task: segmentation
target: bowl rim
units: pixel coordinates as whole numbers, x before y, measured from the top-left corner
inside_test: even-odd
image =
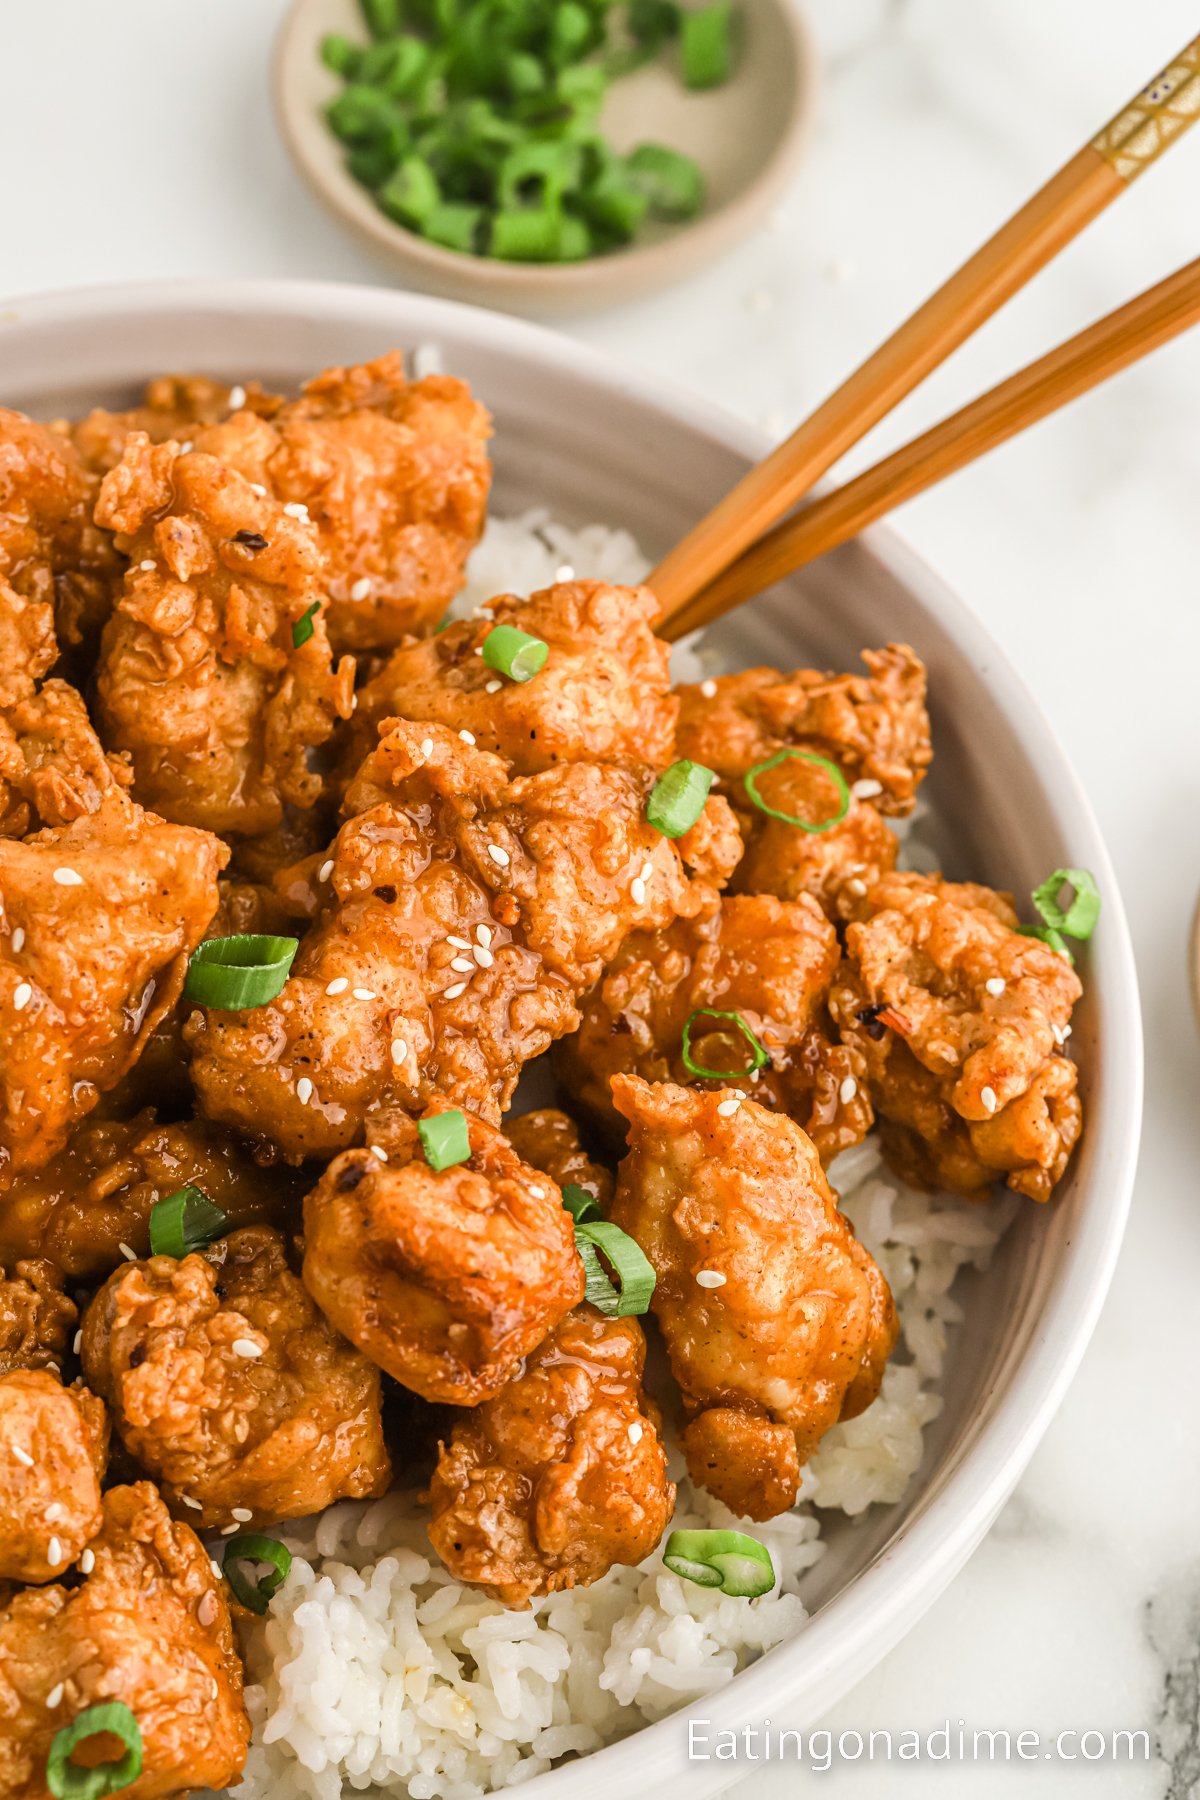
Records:
[[[424,277],[450,290],[485,289],[497,303],[515,305],[528,301],[533,288],[540,304],[569,306],[586,283],[598,301],[622,299],[627,285],[644,292],[667,284],[717,256],[779,198],[814,129],[819,87],[819,59],[815,39],[799,0],[770,0],[790,37],[798,72],[787,122],[767,161],[752,181],[730,201],[661,240],[568,264],[521,263],[471,256],[436,245],[386,217],[372,204],[354,205],[347,184],[361,190],[310,148],[311,138],[300,125],[300,103],[289,82],[289,71],[300,39],[309,36],[307,11],[321,0],[291,0],[276,33],[271,66],[271,95],[276,123],[291,160],[317,198],[360,239],[422,271]]]
[[[1142,1029],[1135,966],[1120,890],[1096,818],[1068,757],[1038,703],[970,607],[888,526],[874,525],[858,541],[860,549],[934,614],[966,658],[985,663],[999,703],[1031,742],[1039,769],[1052,771],[1058,805],[1072,816],[1072,849],[1095,870],[1105,896],[1104,932],[1096,969],[1102,962],[1107,1022],[1097,1054],[1106,1100],[1090,1122],[1098,1173],[1041,1314],[1036,1335],[1013,1370],[991,1417],[933,1496],[887,1548],[794,1636],[690,1709],[681,1710],[581,1759],[531,1779],[558,1800],[585,1800],[599,1780],[624,1780],[635,1793],[673,1779],[685,1720],[701,1705],[715,1732],[775,1714],[794,1692],[804,1696],[787,1723],[806,1724],[899,1641],[945,1588],[983,1536],[1033,1454],[1083,1357],[1112,1279],[1127,1218],[1139,1144],[1143,1078]],[[96,312],[133,317],[204,311],[219,315],[313,317],[373,329],[409,345],[445,331],[471,337],[479,347],[549,364],[563,374],[620,394],[741,455],[758,460],[770,446],[764,433],[658,373],[630,366],[611,354],[534,323],[461,302],[361,285],[305,280],[255,278],[214,281],[189,279],[84,287],[15,298],[0,305],[0,347],[24,327],[94,329]],[[688,1764],[690,1791],[699,1794],[728,1786],[749,1770],[740,1762],[718,1765]]]

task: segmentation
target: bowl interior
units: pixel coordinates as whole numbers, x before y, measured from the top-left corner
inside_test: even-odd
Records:
[[[717,1723],[787,1710],[789,1724],[813,1718],[903,1634],[970,1552],[1021,1471],[1082,1353],[1112,1272],[1129,1196],[1140,1114],[1141,1045],[1135,981],[1120,899],[1102,842],[1066,759],[1030,698],[968,611],[887,533],[872,532],[736,614],[711,635],[729,667],[761,661],[853,667],[862,647],[897,638],[913,644],[929,666],[936,757],[926,790],[945,837],[947,873],[981,878],[1024,896],[1052,867],[1073,862],[1094,868],[1104,893],[1105,917],[1081,964],[1086,986],[1073,1038],[1089,1129],[1052,1206],[1024,1206],[988,1275],[966,1280],[964,1322],[949,1366],[943,1415],[928,1432],[926,1461],[902,1504],[826,1530],[831,1550],[813,1572],[807,1601],[820,1615],[797,1640],[771,1653],[704,1708]],[[446,366],[470,380],[495,412],[496,511],[544,505],[574,525],[596,520],[629,527],[651,554],[664,549],[743,472],[757,445],[752,435],[566,341],[522,324],[443,303],[336,286],[261,283],[214,289],[167,287],[78,295],[13,307],[0,334],[0,398],[42,416],[127,400],[147,373],[179,368],[288,385],[326,364],[368,357],[394,345],[437,343]],[[683,1727],[669,1720],[599,1754],[610,1774],[641,1790],[675,1779],[696,1795],[729,1779],[686,1764]],[[593,1792],[598,1769],[591,1758],[538,1781]]]

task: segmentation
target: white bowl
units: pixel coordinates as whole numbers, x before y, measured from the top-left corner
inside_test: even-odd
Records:
[[[981,1540],[1052,1418],[1088,1342],[1115,1265],[1130,1197],[1141,1115],[1141,1029],[1133,960],[1115,877],[1090,808],[1066,757],[1029,693],[966,606],[889,531],[877,528],[739,613],[717,633],[729,660],[853,665],[861,647],[893,638],[912,642],[929,665],[936,756],[926,791],[950,833],[952,869],[1025,893],[1055,865],[1092,867],[1105,897],[1100,930],[1081,961],[1086,988],[1073,1035],[1088,1119],[1082,1145],[1050,1206],[1025,1205],[987,1276],[975,1278],[947,1378],[945,1412],[928,1434],[926,1459],[902,1504],[824,1529],[830,1546],[806,1595],[817,1616],[795,1640],[774,1650],[702,1705],[714,1731],[765,1718],[797,1728],[812,1722],[916,1622]],[[126,401],[149,373],[185,369],[288,385],[326,364],[370,357],[393,345],[437,344],[448,367],[469,379],[496,414],[496,507],[507,512],[543,501],[570,524],[595,519],[628,526],[652,554],[662,551],[766,449],[761,434],[658,382],[540,328],[454,304],[362,288],[299,282],[151,285],[77,292],[12,303],[0,324],[0,399],[43,415]],[[730,1784],[728,1764],[687,1763],[685,1718],[678,1714],[590,1757],[523,1785],[562,1800],[611,1791],[696,1797]]]

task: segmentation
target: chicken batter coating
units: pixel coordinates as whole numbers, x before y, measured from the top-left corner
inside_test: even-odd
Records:
[[[794,1503],[800,1468],[832,1425],[863,1410],[875,1396],[897,1332],[895,1312],[882,1274],[841,1217],[812,1144],[792,1120],[747,1101],[617,1074],[613,1081],[614,1103],[630,1123],[630,1142],[609,1216],[638,1242],[657,1270],[653,1306],[689,1418],[683,1444],[691,1476],[738,1514],[767,1519]]]
[[[181,442],[193,436],[198,428],[225,420],[233,410],[245,410],[270,418],[283,405],[282,399],[264,390],[258,382],[248,381],[239,389],[205,376],[167,375],[156,377],[147,384],[141,405],[120,413],[96,408],[76,423],[57,419],[51,429],[68,435],[87,467],[102,477],[121,460],[128,438],[135,432],[144,433],[155,444],[174,439]]]
[[[379,1371],[331,1328],[289,1266],[281,1234],[262,1226],[237,1230],[202,1254],[125,1264],[112,1275],[89,1307],[84,1323],[82,1355],[87,1382],[110,1404],[115,1429],[128,1450],[153,1477],[171,1509],[199,1529],[264,1523],[318,1511],[339,1499],[373,1497],[386,1492],[391,1470],[381,1431]]]
[[[16,1257],[8,1268],[0,1267],[0,1376],[15,1370],[51,1370],[57,1373],[61,1369],[78,1316],[76,1305],[63,1290],[63,1274],[53,1263],[39,1258]]]
[[[0,1376],[0,1574],[0,1579],[42,1584],[65,1571],[101,1527],[101,1482],[107,1462],[108,1428],[104,1405],[84,1387],[66,1388],[48,1371],[15,1370]]]
[[[837,1042],[825,1003],[841,956],[836,935],[815,901],[805,895],[786,903],[769,896],[713,897],[706,910],[656,933],[631,935],[582,1004],[582,1028],[556,1046],[556,1065],[564,1089],[609,1141],[623,1142],[626,1127],[613,1106],[609,1083],[616,1072],[635,1073],[648,1081],[673,1081],[727,1093],[741,1085],[762,1105],[784,1110],[806,1130],[824,1162],[864,1137],[873,1120],[861,1054]],[[708,1008],[739,1014],[771,1060],[754,1071],[752,1048],[735,1023],[708,1014],[694,1021],[690,1036],[690,1057],[698,1067],[748,1072],[739,1081],[706,1081],[689,1071],[683,1060],[683,1032],[691,1015]]]
[[[243,1679],[224,1590],[193,1530],[171,1519],[149,1482],[111,1489],[104,1497],[102,1530],[89,1546],[88,1570],[78,1585],[29,1588],[14,1595],[0,1611],[0,1792],[17,1800],[46,1800],[45,1765],[55,1734],[94,1704],[116,1700],[128,1706],[137,1720],[143,1747],[142,1774],[121,1791],[132,1800],[155,1800],[237,1782],[251,1733],[242,1698]],[[88,1744],[116,1759],[121,1745],[111,1736]]]
[[[552,1178],[522,1163],[503,1136],[486,1122],[467,1114],[471,1159],[436,1172],[426,1161],[414,1121],[399,1113],[390,1120],[385,1163],[369,1150],[350,1151],[334,1161],[305,1201],[305,1284],[327,1317],[389,1375],[429,1401],[473,1407],[497,1394],[521,1362],[583,1296],[586,1276],[574,1242],[573,1221]],[[435,1102],[428,1116],[454,1110]]]
[[[245,412],[197,434],[196,444],[285,503],[306,507],[321,548],[330,637],[337,650],[385,649],[435,624],[462,584],[467,556],[482,532],[491,477],[487,446],[490,416],[462,381],[437,374],[409,383],[399,351],[369,363],[324,371],[268,422]]]
[[[506,1119],[505,1128],[509,1141],[519,1157],[534,1168],[548,1174],[561,1189],[571,1185],[579,1187],[604,1207],[611,1198],[614,1186],[613,1173],[587,1155],[582,1145],[578,1128],[569,1115],[557,1109],[544,1108]]]
[[[641,1387],[647,1346],[635,1319],[608,1319],[587,1303],[573,1310],[526,1360],[523,1368],[496,1396],[455,1422],[448,1444],[443,1444],[431,1486],[430,1541],[450,1572],[508,1607],[526,1607],[533,1596],[591,1584],[617,1564],[636,1565],[655,1549],[674,1510],[675,1489],[668,1476],[657,1411]]]
[[[1009,898],[972,885],[949,884],[939,876],[893,875],[862,901],[863,919],[847,929],[847,956],[829,1003],[843,1037],[866,1057],[873,1100],[888,1125],[883,1142],[905,1178],[983,1199],[996,1179],[1040,1202],[1049,1198],[1080,1134],[1082,1114],[1075,1066],[1062,1052],[1081,984],[1066,959],[1038,940],[1019,934]]]
[[[131,781],[131,771],[120,759],[106,757],[80,694],[66,682],[51,678],[34,695],[0,711],[0,836],[25,837],[35,829],[65,824],[98,810],[105,796],[115,788],[125,789]]]
[[[314,859],[307,873],[316,921],[302,941],[283,992],[266,1006],[234,1013],[196,1010],[185,1029],[201,1106],[208,1115],[270,1136],[291,1159],[332,1154],[362,1140],[377,1113],[398,1105],[413,1113],[439,1093],[494,1121],[508,1104],[522,1065],[577,1023],[576,1003],[633,928],[663,924],[699,905],[709,888],[685,874],[684,853],[707,878],[723,879],[741,847],[727,807],[716,799],[705,810],[716,822],[677,844],[655,832],[644,817],[651,772],[577,763],[510,781],[502,760],[470,747],[445,728],[398,722],[364,765],[346,800],[350,815],[325,860]]]
[[[375,726],[389,715],[440,723],[455,730],[468,730],[480,748],[505,756],[516,774],[533,774],[565,761],[617,762],[662,767],[671,761],[678,702],[671,691],[668,670],[669,646],[651,630],[659,605],[648,589],[615,586],[597,581],[571,581],[534,593],[527,602],[507,593],[488,603],[485,616],[453,624],[434,636],[403,643],[362,690],[353,733],[364,755]],[[496,625],[510,626],[547,643],[550,653],[545,666],[525,683],[499,677],[478,653]]]

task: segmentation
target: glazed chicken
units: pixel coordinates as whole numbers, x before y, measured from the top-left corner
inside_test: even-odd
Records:
[[[333,1329],[289,1267],[282,1236],[268,1227],[249,1227],[230,1233],[204,1253],[125,1264],[111,1276],[87,1310],[81,1355],[88,1384],[109,1403],[115,1432],[155,1482],[171,1509],[199,1529],[265,1522],[313,1513],[341,1498],[367,1498],[387,1491],[391,1470],[381,1431],[379,1371]]]
[[[552,1179],[521,1162],[502,1135],[484,1121],[467,1114],[471,1159],[436,1172],[423,1157],[416,1124],[399,1112],[392,1119],[383,1162],[375,1151],[355,1150],[336,1158],[304,1203],[304,1282],[327,1318],[390,1376],[430,1401],[473,1407],[497,1394],[527,1356],[584,1295],[585,1271],[575,1248],[573,1222]],[[454,1110],[437,1103],[428,1117]]]
[[[95,733],[82,696],[66,682],[51,678],[33,695],[0,711],[0,837],[23,837],[40,828],[63,825],[98,811],[105,797],[114,790],[129,787],[131,770],[119,759],[107,757]]]
[[[683,1030],[692,1018],[689,1053],[695,1066],[735,1075],[760,1104],[786,1110],[813,1140],[824,1163],[862,1138],[873,1122],[862,1056],[838,1042],[826,1009],[829,988],[841,959],[836,933],[808,895],[786,903],[769,896],[713,897],[705,910],[655,933],[631,935],[583,1003],[581,1028],[556,1046],[556,1065],[566,1091],[609,1141],[624,1142],[625,1128],[611,1101],[610,1082],[616,1072],[636,1073],[648,1081],[726,1087],[695,1076],[683,1062]],[[753,1048],[729,1013],[737,1013],[771,1060],[755,1070]]]
[[[505,1120],[505,1132],[517,1155],[534,1168],[548,1174],[561,1190],[571,1185],[581,1189],[604,1207],[612,1196],[614,1181],[610,1171],[590,1157],[583,1147],[578,1128],[570,1116],[558,1109],[542,1108]]]
[[[107,1463],[108,1428],[104,1405],[83,1386],[66,1388],[47,1370],[14,1370],[0,1376],[0,1441],[6,1452],[0,1456],[0,1580],[42,1583],[65,1571],[101,1527],[101,1483]]]
[[[251,1733],[242,1698],[242,1680],[223,1583],[214,1576],[208,1555],[191,1529],[171,1519],[151,1484],[112,1488],[104,1497],[102,1527],[80,1559],[78,1585],[31,1587],[12,1596],[0,1611],[0,1793],[18,1800],[45,1800],[44,1771],[55,1734],[94,1704],[119,1700],[133,1712],[142,1738],[142,1775],[123,1791],[134,1800],[157,1800],[238,1781]],[[108,1733],[81,1746],[77,1762],[116,1761],[123,1748],[117,1737]]]
[[[15,1370],[61,1370],[78,1316],[77,1307],[64,1290],[62,1271],[45,1259],[17,1257],[7,1268],[0,1268],[0,1376]]]
[[[657,1280],[652,1303],[688,1416],[683,1444],[690,1474],[736,1513],[761,1521],[793,1505],[802,1467],[831,1426],[862,1411],[875,1398],[898,1326],[884,1276],[842,1219],[811,1142],[791,1120],[751,1102],[618,1074],[612,1083],[615,1105],[630,1124],[630,1149],[620,1168],[609,1217],[635,1238],[655,1268]]]
[[[314,924],[303,939],[282,994],[265,1006],[234,1013],[196,1010],[185,1029],[199,1104],[209,1116],[271,1137],[293,1159],[334,1153],[370,1136],[377,1115],[396,1105],[414,1113],[437,1093],[495,1121],[509,1103],[521,1066],[578,1023],[576,1004],[632,929],[658,926],[695,909],[736,860],[740,844],[726,803],[712,799],[692,833],[677,842],[657,834],[644,817],[652,772],[576,763],[511,781],[501,760],[464,744],[446,728],[398,722],[364,765],[347,798],[348,817],[327,858],[308,869]],[[688,880],[684,857],[705,880]]]
[[[183,448],[193,447],[185,441],[201,427],[221,422],[233,412],[243,410],[271,418],[283,404],[281,397],[269,393],[253,380],[237,388],[205,376],[165,375],[153,379],[147,384],[141,405],[119,413],[95,408],[79,421],[58,420],[53,423],[53,430],[68,435],[86,466],[101,477],[120,462],[129,436],[142,432],[154,443],[178,440]]]
[[[505,757],[516,774],[533,774],[567,761],[620,762],[661,768],[671,761],[678,702],[671,690],[668,672],[669,646],[652,632],[659,605],[647,588],[619,587],[600,582],[570,581],[533,594],[527,602],[506,594],[489,602],[475,619],[455,623],[431,637],[412,640],[399,647],[360,693],[354,741],[365,755],[375,726],[390,715],[437,723],[468,733],[479,747]],[[548,644],[550,653],[544,668],[530,681],[501,680],[479,653],[496,625],[511,626]]]
[[[847,958],[830,998],[843,1037],[866,1058],[873,1101],[884,1121],[884,1146],[904,1178],[983,1199],[995,1179],[1039,1201],[1047,1200],[1063,1173],[1082,1126],[1076,1066],[1062,1053],[1081,984],[1066,958],[1037,939],[1020,934],[1009,897],[977,886],[911,874],[891,876],[859,903],[860,919],[847,928]]]
[[[668,1476],[657,1411],[640,1386],[645,1360],[645,1338],[635,1318],[606,1318],[587,1303],[573,1310],[526,1359],[521,1370],[495,1397],[463,1416],[442,1446],[430,1491],[430,1541],[450,1572],[510,1607],[524,1607],[533,1596],[597,1581],[616,1564],[637,1564],[657,1546],[674,1509],[675,1489]]]

